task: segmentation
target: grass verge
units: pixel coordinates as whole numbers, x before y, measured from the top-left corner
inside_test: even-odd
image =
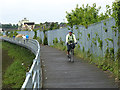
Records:
[[[7,71],[6,69],[4,76],[3,74],[3,78],[2,85],[3,83],[3,88],[21,88],[22,85],[26,77],[26,72],[28,72],[32,64],[33,60],[35,56],[31,51],[25,48],[18,46],[17,45],[6,42],[2,42],[2,47],[3,49],[8,51],[8,56],[9,56],[13,59],[13,63],[12,64],[8,66]]]

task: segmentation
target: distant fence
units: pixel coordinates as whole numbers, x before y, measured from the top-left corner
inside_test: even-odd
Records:
[[[12,43],[16,44],[29,49],[30,50],[34,53],[36,57],[35,58],[33,61],[33,63],[31,67],[29,72],[26,73],[26,78],[21,88],[21,90],[32,89],[33,88],[34,89],[38,88],[42,88],[42,72],[40,58],[40,46],[38,41],[33,39],[29,39],[28,41],[24,42],[25,41],[21,38],[15,38],[17,39],[12,38],[2,37],[2,40]]]
[[[114,18],[110,18],[106,20],[103,20],[103,21],[90,25],[89,25],[87,29],[83,26],[76,26],[79,28],[75,28],[74,26],[74,33],[76,36],[78,43],[79,46],[80,44],[80,50],[84,50],[85,52],[89,52],[88,51],[93,55],[97,57],[100,56],[100,57],[104,57],[106,53],[106,50],[109,49],[108,51],[114,53],[115,56],[118,50],[118,30],[114,28],[114,29],[111,28],[115,25],[115,21]],[[59,29],[46,31],[45,33],[47,34],[48,40],[48,45],[53,45],[53,41],[56,37],[59,41],[60,39],[61,38],[64,42],[65,40],[65,38],[68,33],[68,29],[67,27],[65,28]],[[30,37],[33,37],[34,36],[34,32],[33,31],[29,32],[31,31],[19,31],[19,33],[24,34],[29,34]],[[43,42],[44,36],[43,31],[37,31],[37,36],[41,38]]]
[[[105,56],[106,50],[108,47],[110,52],[111,49],[115,55],[116,52],[117,54],[118,46],[118,30],[114,29],[111,28],[115,25],[115,20],[113,18],[109,18],[109,19],[93,24],[89,26],[88,26],[87,30],[84,26],[77,26],[79,27],[75,29],[75,26],[73,31],[76,36],[79,46],[80,44],[80,49],[82,50],[84,49],[87,53],[88,51],[92,54],[98,57],[98,56],[102,57]],[[64,28],[60,29],[52,30],[47,32],[46,31],[48,39],[48,43],[49,45],[53,45],[53,41],[56,37],[59,41],[60,39],[61,38],[64,42],[65,40],[65,38],[68,33],[68,28]]]

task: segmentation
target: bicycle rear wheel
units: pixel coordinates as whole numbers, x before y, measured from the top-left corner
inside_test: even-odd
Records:
[[[74,49],[71,49],[71,62],[74,62]]]

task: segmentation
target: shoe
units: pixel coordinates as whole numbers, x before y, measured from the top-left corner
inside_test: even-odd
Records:
[[[71,62],[71,59],[69,57],[69,62]]]
[[[67,54],[68,59],[69,57],[69,55]]]

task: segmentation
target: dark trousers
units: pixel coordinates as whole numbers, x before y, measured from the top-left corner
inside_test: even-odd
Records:
[[[74,43],[69,45],[68,43],[67,48],[68,53],[70,50],[75,48],[75,44]]]

